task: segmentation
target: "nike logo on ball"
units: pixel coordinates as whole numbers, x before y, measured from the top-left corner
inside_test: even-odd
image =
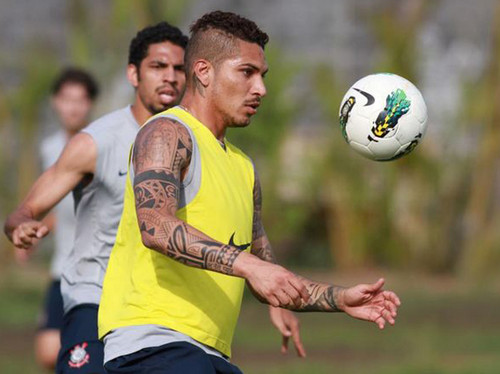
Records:
[[[356,88],[352,88],[362,94],[367,99],[367,103],[363,106],[368,106],[374,103],[375,100],[373,96],[367,92]]]

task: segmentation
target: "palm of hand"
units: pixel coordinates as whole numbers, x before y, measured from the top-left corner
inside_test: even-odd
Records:
[[[365,285],[361,285],[344,290],[344,311],[349,315],[358,319],[374,322],[383,330],[387,321],[392,325],[395,323],[395,318],[397,314],[397,308],[400,304],[398,297],[393,292],[381,290],[381,287],[373,287]]]

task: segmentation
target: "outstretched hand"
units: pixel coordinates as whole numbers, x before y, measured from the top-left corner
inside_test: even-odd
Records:
[[[397,310],[401,303],[397,295],[391,291],[384,291],[383,288],[385,281],[382,277],[376,283],[370,284],[362,284],[342,290],[342,295],[339,295],[339,307],[347,314],[357,319],[369,321],[376,323],[380,329],[384,328],[387,322],[393,326],[397,315]]]

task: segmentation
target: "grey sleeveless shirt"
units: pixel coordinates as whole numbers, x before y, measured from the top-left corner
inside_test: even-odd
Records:
[[[114,243],[122,210],[129,151],[139,129],[139,126],[132,114],[130,106],[104,116],[92,123],[82,131],[92,137],[97,147],[97,158],[95,170],[92,180],[88,185],[76,188],[74,192],[76,211],[76,228],[74,246],[69,256],[67,265],[61,274],[61,290],[63,298],[65,313],[80,304],[99,304],[102,291],[102,285],[110,253]]]

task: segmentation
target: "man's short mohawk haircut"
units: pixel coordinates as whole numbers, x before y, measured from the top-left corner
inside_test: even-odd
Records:
[[[268,35],[264,32],[252,21],[231,12],[215,11],[203,16],[199,19],[190,27],[191,35],[194,35],[201,31],[206,31],[212,29],[219,30],[234,36],[240,39],[248,42],[257,44],[264,49],[269,39]]]

